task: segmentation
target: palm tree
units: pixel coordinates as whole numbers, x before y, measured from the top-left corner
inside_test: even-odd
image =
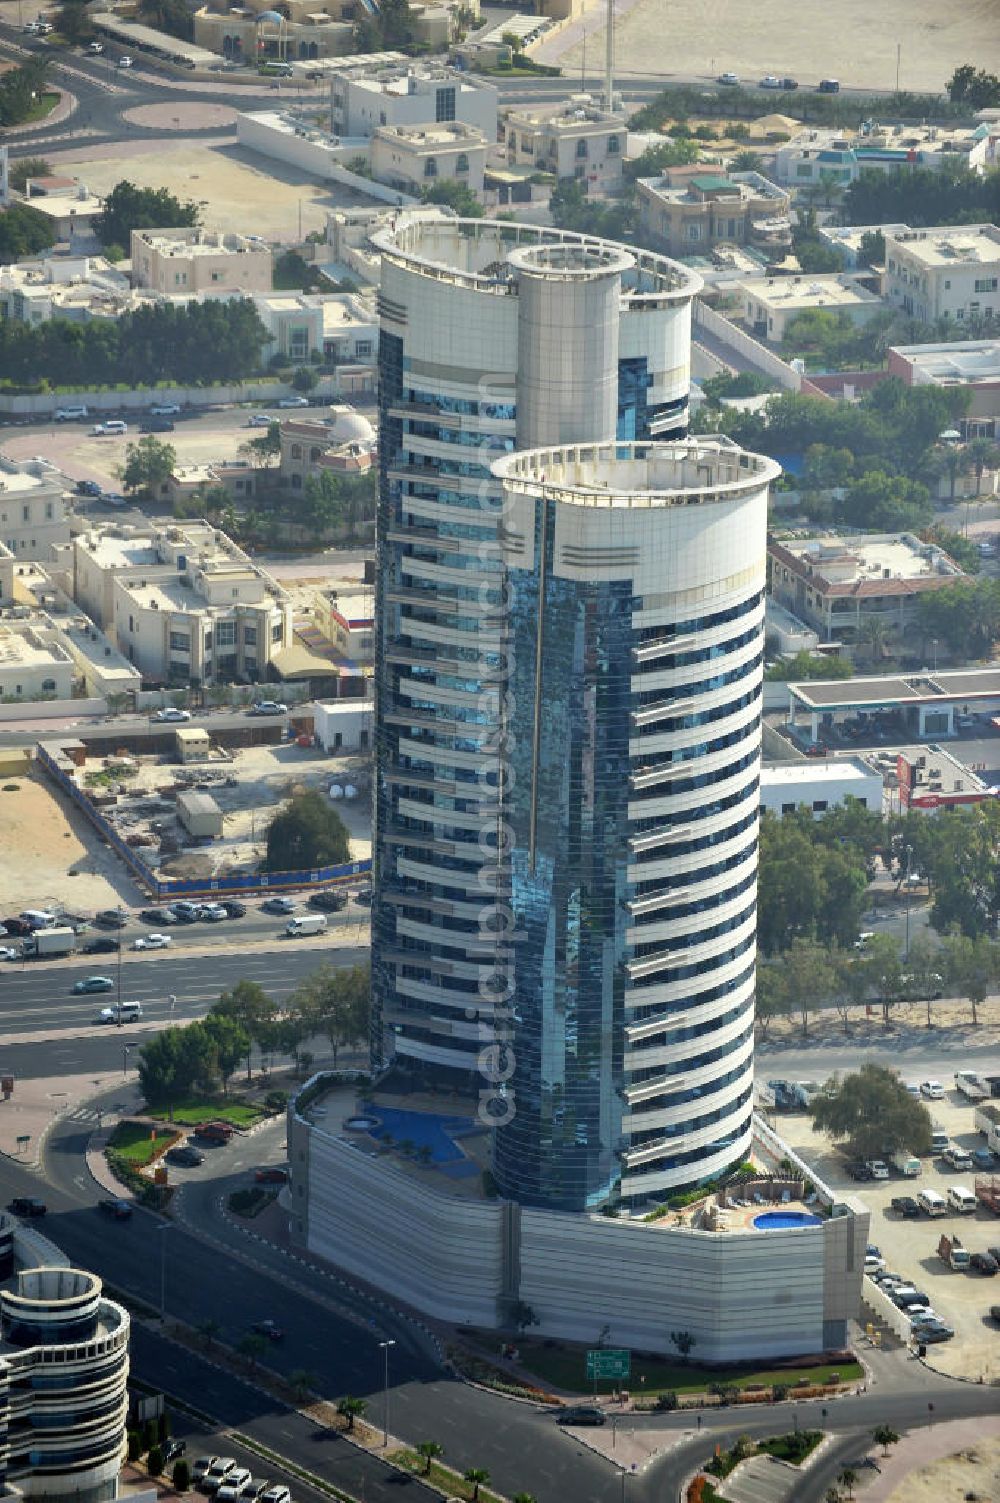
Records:
[[[299,1369],[294,1371],[290,1374],[289,1381],[296,1397],[296,1402],[302,1403],[308,1398],[315,1385],[316,1379],[314,1374],[306,1370]]]
[[[220,1333],[221,1327],[219,1322],[211,1317],[202,1321],[197,1328],[199,1333],[204,1338],[206,1349],[211,1349],[215,1337]]]
[[[360,1398],[348,1395],[338,1402],[337,1413],[346,1419],[348,1433],[353,1432],[355,1419],[363,1416],[367,1409],[367,1402]]]
[[[878,662],[887,654],[888,638],[889,634],[886,622],[880,617],[876,615],[869,615],[861,627],[860,642],[868,648],[869,656],[872,662]]]
[[[467,1469],[463,1475],[466,1482],[472,1485],[473,1489],[471,1503],[478,1503],[480,1486],[486,1484],[490,1478],[490,1473],[488,1469],[475,1467]]]
[[[240,1340],[238,1347],[239,1353],[247,1358],[248,1364],[251,1371],[255,1370],[257,1362],[267,1348],[267,1338],[257,1333],[249,1333]]]
[[[974,472],[976,480],[975,497],[980,498],[983,478],[986,470],[1000,468],[1000,450],[992,440],[980,437],[971,440],[966,447],[966,454],[970,465]]]
[[[424,1475],[429,1475],[433,1461],[444,1454],[444,1447],[436,1441],[426,1440],[417,1444],[416,1448],[417,1454],[421,1456],[425,1462]]]
[[[887,1425],[880,1425],[874,1429],[872,1433],[875,1443],[882,1446],[884,1456],[888,1456],[891,1446],[899,1441],[899,1434]]]
[[[846,1489],[848,1500],[853,1499],[853,1492],[857,1479],[857,1473],[853,1468],[847,1467],[842,1470],[839,1475],[838,1480],[842,1486]]]

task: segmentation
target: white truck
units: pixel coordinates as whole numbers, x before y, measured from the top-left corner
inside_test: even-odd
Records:
[[[71,954],[76,947],[77,935],[71,927],[63,926],[36,930],[34,934],[26,938],[23,943],[23,954],[31,958],[43,958]]]
[[[976,1129],[986,1137],[988,1147],[995,1153],[1000,1153],[1000,1106],[991,1103],[976,1107],[974,1120]]]
[[[971,1071],[957,1071],[954,1076],[956,1089],[970,1101],[981,1101],[989,1098],[991,1093],[989,1089],[980,1077]]]
[[[897,1171],[905,1177],[918,1177],[921,1172],[921,1164],[919,1159],[908,1151],[900,1149],[894,1152],[892,1156],[892,1162]]]

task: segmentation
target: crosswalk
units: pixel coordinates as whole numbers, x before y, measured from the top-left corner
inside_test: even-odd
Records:
[[[102,1114],[96,1110],[88,1107],[81,1106],[68,1111],[65,1115],[68,1120],[91,1123],[97,1124],[102,1118]]]

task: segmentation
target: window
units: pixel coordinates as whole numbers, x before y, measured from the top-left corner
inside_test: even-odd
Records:
[[[30,521],[30,505],[25,504],[22,508],[22,521],[26,523]]]
[[[975,279],[974,290],[978,294],[998,291],[998,280],[996,277]]]
[[[256,628],[251,626],[244,626],[243,633],[244,645],[256,645],[257,639],[257,635]]]
[[[436,122],[452,121],[456,120],[456,91],[454,86],[437,88],[436,93],[436,112],[435,116]]]
[[[291,447],[290,454],[292,459],[301,459],[302,455],[302,444],[293,444]]]
[[[589,155],[589,150],[587,140],[579,140],[576,146],[576,155],[578,159],[586,159]]]
[[[686,238],[692,242],[698,242],[701,238],[701,226],[697,224],[689,224],[686,228]]]
[[[620,153],[620,143],[618,135],[613,135],[608,138],[607,150],[608,155]]]
[[[190,651],[190,636],[182,633],[171,632],[169,638],[169,645],[171,650],[186,653]]]
[[[428,178],[435,178],[438,172],[436,158],[430,157],[425,161],[424,172],[424,176]]]
[[[53,692],[56,688],[56,681],[50,678],[43,681],[41,685],[43,692]]]
[[[782,815],[793,814],[795,811],[795,806],[794,802],[782,803],[781,809]]]
[[[54,511],[52,501],[45,504],[45,514],[46,520],[53,521]]]
[[[216,626],[216,643],[218,648],[235,645],[236,635],[236,621],[219,621]]]
[[[280,643],[283,636],[283,625],[280,623],[275,623],[272,627],[271,639],[273,643]]]
[[[218,283],[221,279],[221,274],[217,271],[212,271],[211,275],[211,279],[213,283]]]
[[[355,345],[355,356],[358,358],[369,358],[373,353],[373,341],[369,340],[358,340]]]
[[[828,800],[813,800],[812,808],[814,813],[821,813],[826,812],[828,805]]]
[[[467,153],[459,153],[457,157],[455,171],[460,174],[468,174],[469,170],[469,159]]]

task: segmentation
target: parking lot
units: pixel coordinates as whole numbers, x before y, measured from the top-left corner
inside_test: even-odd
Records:
[[[848,1174],[846,1157],[824,1136],[815,1132],[808,1117],[793,1115],[781,1117],[777,1129],[831,1187],[859,1198],[872,1209],[871,1240],[879,1246],[887,1268],[904,1276],[929,1296],[932,1307],[955,1331],[955,1339],[928,1347],[928,1362],[941,1371],[989,1382],[1000,1377],[1000,1326],[989,1317],[990,1304],[1000,1304],[1000,1278],[951,1270],[936,1253],[941,1235],[958,1236],[972,1254],[1000,1245],[1000,1217],[979,1206],[974,1214],[949,1213],[937,1218],[904,1219],[889,1207],[893,1197],[918,1194],[921,1189],[933,1188],[945,1196],[950,1186],[961,1184],[973,1189],[975,1172],[953,1170],[939,1157],[923,1159],[920,1177],[905,1179],[893,1169],[888,1181],[855,1183]],[[947,1131],[952,1144],[971,1150],[984,1146],[985,1139],[974,1130],[974,1106],[955,1090],[950,1076],[940,1080],[946,1090],[945,1099],[926,1102],[933,1122]]]

